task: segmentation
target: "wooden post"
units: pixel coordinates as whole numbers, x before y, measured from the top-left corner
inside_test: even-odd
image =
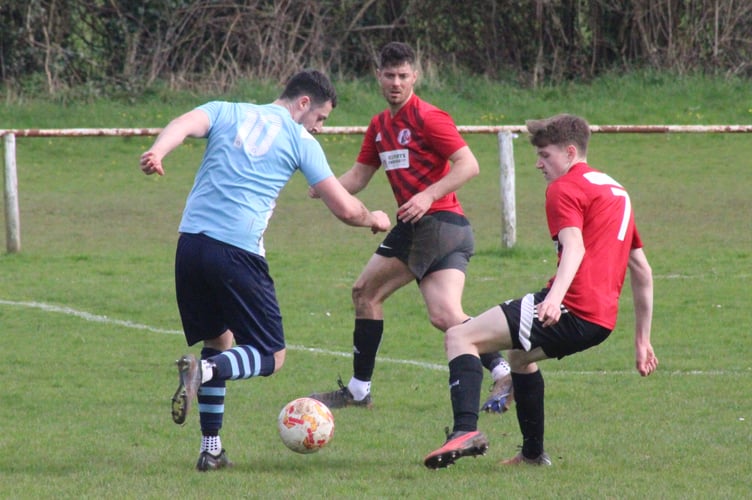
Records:
[[[505,248],[513,248],[516,242],[515,173],[513,146],[513,134],[510,132],[498,132],[498,140],[500,156],[500,181],[501,213],[502,218],[501,225],[502,246]]]
[[[15,135],[11,133],[4,135],[4,151],[5,155],[4,182],[4,189],[6,228],[6,246],[8,253],[15,253],[19,252],[21,248],[20,235],[20,222],[18,196],[18,187],[16,161]]]

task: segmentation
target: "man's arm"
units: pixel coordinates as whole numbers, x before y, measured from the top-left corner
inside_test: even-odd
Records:
[[[557,237],[562,248],[562,253],[552,285],[545,299],[537,305],[537,314],[544,327],[551,326],[559,321],[561,314],[561,303],[577,272],[585,254],[585,248],[581,230],[576,227],[567,227],[560,230]]]
[[[339,181],[348,193],[355,194],[359,192],[367,186],[377,169],[378,168],[357,162],[349,170],[339,177]],[[319,198],[319,195],[314,187],[309,187],[309,196],[312,198]]]
[[[430,186],[425,190],[415,195],[398,209],[398,216],[404,222],[416,222],[429,210],[434,201],[461,188],[467,181],[479,174],[479,165],[476,158],[468,146],[464,146],[452,154],[448,159],[451,165],[450,170],[442,179]]]
[[[652,270],[642,248],[631,250],[628,265],[630,273],[630,280],[635,311],[635,333],[636,367],[641,376],[647,376],[657,368],[658,361],[655,355],[650,341],[653,306],[653,285]]]
[[[209,118],[205,112],[200,110],[193,110],[174,119],[162,130],[149,150],[142,154],[140,161],[140,166],[143,172],[148,175],[155,173],[159,175],[164,175],[164,169],[161,160],[188,137],[200,138],[207,135],[210,125]]]
[[[356,162],[349,170],[339,177],[340,182],[350,194],[356,194],[365,188],[368,184],[377,170],[377,168],[362,163]]]
[[[337,178],[331,176],[311,187],[336,217],[346,224],[354,226],[370,227],[373,233],[387,231],[392,226],[387,214],[382,211],[369,211],[359,199],[348,193]]]

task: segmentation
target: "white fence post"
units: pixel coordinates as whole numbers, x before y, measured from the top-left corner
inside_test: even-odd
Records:
[[[516,244],[515,172],[513,148],[513,133],[503,131],[498,133],[498,139],[500,159],[500,180],[501,212],[502,220],[501,222],[502,244],[503,248],[511,248]]]
[[[6,229],[6,246],[8,253],[15,253],[19,252],[21,247],[20,236],[20,222],[18,196],[18,187],[16,161],[16,157],[15,134],[9,133],[4,136],[4,151],[5,155],[4,182]]]

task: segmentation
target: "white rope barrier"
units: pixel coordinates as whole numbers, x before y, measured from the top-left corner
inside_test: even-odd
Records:
[[[4,191],[6,230],[6,248],[8,253],[18,253],[21,247],[16,158],[16,137],[114,137],[157,136],[163,128],[88,128],[34,129],[0,129],[0,137],[3,137],[4,151]],[[502,245],[506,248],[514,247],[516,239],[515,177],[514,173],[513,134],[523,134],[527,132],[525,125],[496,126],[458,126],[458,132],[465,134],[497,134],[499,147],[500,175],[500,194],[502,202]],[[599,133],[752,133],[752,125],[591,125],[591,132]],[[321,134],[332,135],[364,134],[367,128],[363,126],[331,126],[322,128]]]

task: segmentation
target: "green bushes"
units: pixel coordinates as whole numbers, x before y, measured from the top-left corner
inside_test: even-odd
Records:
[[[133,97],[158,82],[171,88],[224,92],[246,78],[280,81],[301,67],[313,66],[343,77],[360,77],[371,72],[376,53],[384,43],[395,38],[415,45],[425,72],[439,74],[450,68],[469,74],[514,80],[526,87],[572,80],[588,80],[606,71],[644,68],[748,77],[752,74],[752,3],[713,0],[679,1],[486,0],[464,3],[447,0],[296,0],[246,0],[235,2],[180,0],[149,2],[139,0],[20,0],[0,3],[0,73],[5,84],[6,99],[29,94],[63,95],[75,98],[124,92]]]

